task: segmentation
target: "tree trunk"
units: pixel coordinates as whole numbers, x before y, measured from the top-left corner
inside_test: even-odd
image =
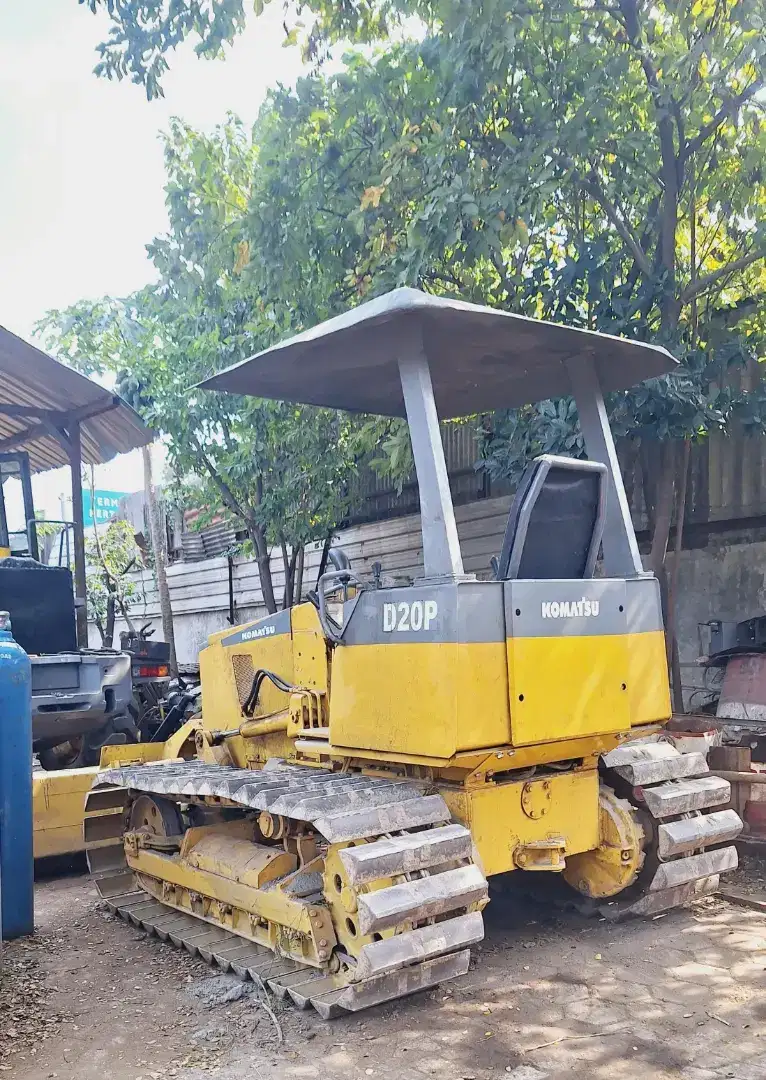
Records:
[[[302,594],[305,552],[305,546],[302,544],[298,550],[297,562],[295,575],[294,588],[293,603],[300,603]]]
[[[291,594],[292,590],[291,573],[291,562],[284,536],[280,534],[279,539],[283,562],[284,584],[282,602],[282,609],[288,609],[291,605]]]
[[[292,607],[295,602],[295,581],[298,552],[298,547],[294,545],[288,557],[288,551],[286,542],[284,538],[280,536],[280,542],[282,551],[285,575],[285,584],[283,596],[283,610]]]
[[[113,647],[115,623],[116,598],[114,593],[110,593],[107,598],[106,617],[105,629],[103,631],[99,623],[99,629],[102,639],[102,647],[111,649]]]
[[[166,531],[161,515],[154,485],[150,446],[142,446],[145,493],[149,510],[149,520],[160,606],[163,635],[170,648],[170,670],[173,675],[177,675],[178,671],[175,643],[173,617],[169,589],[167,582],[166,569],[168,559]]]
[[[271,571],[270,556],[263,531],[256,521],[248,519],[248,533],[256,552],[256,561],[259,571],[259,576],[264,603],[269,614],[273,614],[278,610],[275,598]]]

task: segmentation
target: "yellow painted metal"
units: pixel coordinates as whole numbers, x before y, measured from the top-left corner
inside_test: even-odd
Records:
[[[247,913],[258,915],[272,922],[283,925],[295,930],[310,931],[311,923],[308,906],[292,899],[278,889],[256,890],[250,886],[228,879],[210,871],[194,867],[176,855],[170,856],[146,849],[141,849],[136,853],[126,853],[128,865],[135,871],[172,884],[187,890],[236,907]]]
[[[137,764],[153,763],[164,759],[164,743],[137,743],[135,744],[124,744],[108,745],[101,748],[99,768],[111,768]]]
[[[216,730],[227,730],[238,727],[245,718],[241,708],[251,687],[254,673],[260,667],[276,672],[289,683],[294,681],[292,636],[288,633],[271,635],[228,646],[221,645],[221,639],[232,635],[232,627],[210,637],[208,647],[200,651],[199,658],[202,692],[202,714],[204,728]],[[268,716],[287,707],[287,696],[266,679],[261,688],[256,716]]]
[[[348,885],[345,871],[338,852],[348,845],[331,845],[324,860],[324,894],[333,913],[333,924],[341,947],[351,956],[356,956],[364,945],[372,943],[375,939],[372,935],[362,935],[359,931],[357,912],[357,894],[370,891],[370,886],[362,886],[355,889]],[[374,889],[392,885],[392,879],[382,879],[373,883]],[[380,936],[389,937],[395,932],[391,929],[383,932]]]
[[[564,760],[593,758],[614,748],[626,739],[655,733],[657,725],[648,725],[640,731],[618,732],[516,748],[506,744],[470,752],[464,751],[449,757],[403,754],[377,750],[365,751],[333,742],[325,752],[332,758],[349,762],[356,767],[371,769],[371,763],[411,765],[438,769],[440,777],[447,780],[460,782],[467,774],[509,771]]]
[[[630,705],[630,719],[633,726],[655,723],[664,724],[672,715],[666,658],[666,644],[664,630],[632,634],[628,640],[628,694]]]
[[[284,887],[286,881],[260,888],[254,883],[260,879],[267,886],[270,870],[276,871],[276,863],[266,857],[267,848],[258,853],[246,852],[243,846],[258,848],[255,844],[221,832],[217,838],[210,835],[200,838],[189,854],[201,848],[200,860],[205,866],[196,866],[181,855],[168,855],[126,843],[126,861],[136,873],[141,887],[163,903],[266,946],[278,954],[315,967],[324,967],[337,941],[329,907],[292,897]],[[279,849],[271,849],[277,860],[285,853]],[[235,874],[248,878],[249,884],[235,879]],[[260,868],[254,864],[260,859]]]
[[[83,831],[83,819],[85,799],[99,770],[131,764],[141,764],[193,756],[195,731],[200,727],[200,720],[190,720],[164,743],[115,744],[102,747],[99,766],[71,770],[37,771],[33,773],[33,807],[34,855],[36,859],[54,855],[73,854],[84,850]]]
[[[585,895],[600,899],[616,896],[634,883],[644,861],[645,833],[635,809],[625,800],[618,798],[612,789],[602,785],[599,792],[599,819],[600,841],[597,849],[579,854],[568,860],[564,875],[569,884]]]
[[[286,732],[288,728],[289,718],[289,713],[279,713],[275,717],[268,719],[256,719],[244,722],[240,727],[240,733],[242,737],[246,739],[257,738],[263,735]]]
[[[329,672],[327,647],[317,611],[313,604],[305,603],[292,608],[291,615],[294,661],[294,681],[296,685],[307,688],[326,695],[329,688]]]
[[[628,635],[601,635],[597,636],[574,636],[509,638],[507,644],[511,708],[512,741],[514,745],[532,745],[568,738],[629,730],[631,721],[628,692]]]
[[[190,866],[253,888],[261,888],[269,883],[290,873],[297,868],[297,859],[281,847],[267,846],[253,842],[253,823],[234,821],[231,825],[240,826],[240,832],[250,831],[250,837],[233,835],[237,830],[224,827],[192,828],[185,832],[179,857]]]
[[[594,769],[550,775],[538,780],[486,784],[474,789],[439,785],[439,789],[455,818],[470,828],[484,874],[489,876],[517,869],[516,852],[527,845],[560,837],[564,840],[567,857],[597,847],[599,843],[598,772]],[[545,813],[533,819],[525,810],[522,801],[525,790],[539,786],[540,793],[526,797],[535,807],[545,801],[550,806]],[[542,792],[544,783],[549,785],[544,799]]]
[[[332,744],[387,753],[448,758],[463,750],[509,743],[510,733],[505,645],[501,642],[482,643],[418,643],[345,646],[334,651],[332,666],[330,737]]]
[[[10,557],[11,553],[10,547],[4,546],[0,546],[0,560]]]
[[[530,871],[560,872],[564,870],[566,863],[566,852],[567,848],[566,839],[561,836],[551,836],[544,840],[533,841],[525,844],[521,844],[514,850],[514,859],[516,866],[523,870]]]
[[[83,811],[86,794],[91,787],[99,768],[93,767],[83,769],[33,773],[33,846],[35,859],[58,855],[72,854],[83,850]]]

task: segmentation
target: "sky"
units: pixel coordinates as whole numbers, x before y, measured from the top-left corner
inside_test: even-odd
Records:
[[[231,110],[252,123],[269,85],[294,82],[302,66],[297,48],[282,49],[281,4],[268,5],[262,18],[254,19],[223,61],[199,60],[188,46],[169,57],[171,68],[164,81],[165,99],[148,103],[142,88],[129,82],[112,83],[91,74],[97,58],[94,47],[107,35],[108,19],[94,15],[76,0],[5,1],[0,7],[0,324],[30,340],[36,323],[47,310],[103,295],[124,295],[147,283],[154,274],[144,246],[167,227],[163,188],[165,179],[160,132],[167,129],[169,118],[176,115],[198,128],[210,130]],[[142,487],[140,456],[137,451],[96,469],[98,488],[128,492]],[[59,495],[69,489],[69,470],[57,470],[34,478],[35,503],[51,517],[60,516]],[[20,516],[20,501],[10,482],[5,485],[10,518]]]

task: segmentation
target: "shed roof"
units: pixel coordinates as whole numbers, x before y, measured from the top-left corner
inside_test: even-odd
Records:
[[[70,464],[67,452],[50,431],[58,425],[80,420],[83,463],[98,464],[152,441],[154,436],[134,410],[118,396],[0,326],[0,452],[23,449],[28,453],[32,472],[38,472]]]
[[[429,363],[438,413],[444,419],[517,406],[572,392],[565,361],[583,354],[592,356],[603,392],[623,389],[672,370],[677,362],[665,349],[649,344],[534,319],[402,287],[360,305],[210,377],[201,384],[204,388],[386,415],[405,416],[397,359],[410,333],[419,331]]]

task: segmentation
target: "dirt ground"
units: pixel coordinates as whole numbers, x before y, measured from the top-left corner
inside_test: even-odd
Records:
[[[73,873],[37,883],[36,936],[5,947],[0,978],[0,1071],[19,1080],[201,1080],[355,1080],[369,1076],[384,1080],[488,1080],[551,1080],[561,1077],[595,1080],[766,1080],[766,915],[713,898],[653,920],[617,926],[506,894],[494,899],[486,912],[488,935],[467,976],[433,992],[330,1023],[269,998],[270,1016],[259,993],[110,917],[97,904],[85,876]]]

